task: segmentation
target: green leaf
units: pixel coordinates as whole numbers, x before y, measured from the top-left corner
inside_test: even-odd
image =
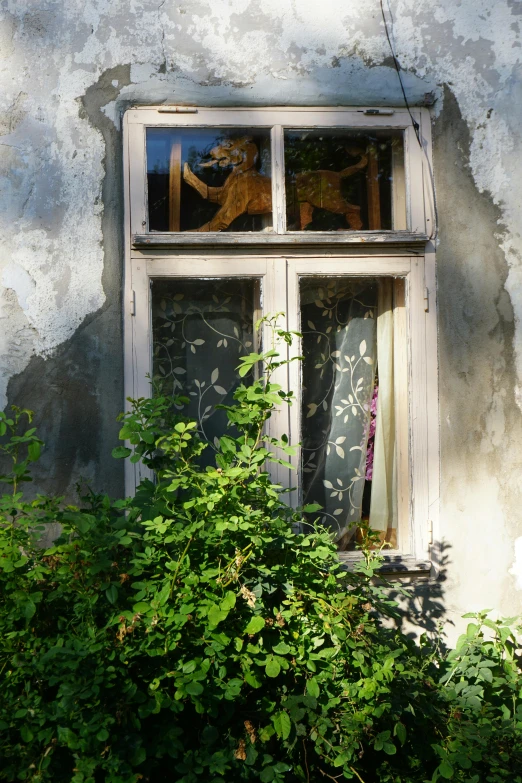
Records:
[[[143,763],[146,759],[147,754],[146,753],[146,749],[143,747],[138,747],[134,752],[131,757],[131,762],[133,766],[137,766]]]
[[[245,681],[252,687],[256,689],[262,687],[263,681],[257,677],[255,673],[251,671],[247,671],[244,675]]]
[[[22,726],[20,732],[22,739],[25,743],[29,743],[33,740],[34,736],[32,732],[28,726]]]
[[[280,655],[284,655],[289,653],[291,649],[289,645],[284,642],[280,642],[272,648],[273,652]]]
[[[258,616],[253,616],[250,620],[245,629],[245,633],[249,634],[253,634],[257,633],[262,630],[265,626],[265,622],[263,617]]]
[[[185,689],[187,693],[193,696],[197,696],[201,694],[204,690],[203,686],[200,682],[196,681],[192,681],[186,684]]]
[[[143,614],[149,611],[151,607],[148,603],[144,602],[138,602],[133,605],[132,609],[134,614]]]
[[[116,601],[118,596],[118,589],[116,585],[112,584],[106,589],[105,594],[106,596],[108,601],[113,605]]]
[[[446,779],[450,779],[453,777],[454,771],[453,767],[447,759],[444,759],[438,767],[438,771],[441,776]]]
[[[28,445],[28,454],[29,458],[33,463],[39,459],[41,451],[41,445],[38,441],[34,441]]]
[[[287,739],[290,734],[291,728],[291,721],[289,716],[287,712],[283,711],[278,712],[272,716],[272,720],[277,736],[285,740]]]
[[[117,446],[112,451],[112,457],[116,459],[120,459],[128,457],[132,452],[129,448],[122,446]]]
[[[207,617],[209,628],[212,629],[214,628],[227,617],[228,611],[222,609],[215,604],[209,609]]]
[[[404,745],[406,740],[406,728],[402,722],[396,722],[394,729],[394,735],[397,736],[401,744]]]
[[[306,689],[308,695],[316,699],[319,697],[320,690],[319,685],[315,677],[311,677],[307,682]]]
[[[281,667],[278,661],[274,658],[270,657],[266,664],[265,669],[266,674],[268,677],[275,678],[278,676],[281,670]]]
[[[29,598],[27,598],[24,604],[24,612],[23,610],[24,617],[28,620],[32,618],[36,611],[36,607],[33,601]]]
[[[236,602],[236,597],[235,593],[231,591],[227,591],[224,598],[220,603],[220,608],[225,611],[229,611],[235,606]]]
[[[217,741],[219,737],[219,732],[214,726],[208,725],[203,729],[202,735],[202,739],[205,744],[212,744]]]
[[[96,735],[96,739],[97,739],[102,742],[104,742],[108,739],[109,735],[109,732],[104,728],[103,727]]]
[[[77,740],[76,735],[70,728],[66,727],[59,726],[57,731],[58,735],[58,740],[60,744],[65,745],[74,749],[76,746]]]

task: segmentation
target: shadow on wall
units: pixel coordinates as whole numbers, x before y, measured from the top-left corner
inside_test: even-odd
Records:
[[[444,600],[445,584],[448,578],[448,569],[451,563],[449,552],[451,546],[444,542],[435,542],[432,547],[433,575],[428,578],[418,578],[412,577],[408,583],[404,579],[392,582],[389,593],[390,597],[397,602],[400,608],[400,614],[395,623],[397,628],[412,638],[418,638],[421,633],[425,633],[433,642],[442,632],[442,624],[451,625],[446,616],[446,608]]]

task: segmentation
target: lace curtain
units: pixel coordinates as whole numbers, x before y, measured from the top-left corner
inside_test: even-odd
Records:
[[[301,278],[301,329],[303,334],[302,465],[305,502],[316,502],[322,506],[321,521],[331,528],[342,549],[353,545],[354,525],[369,516],[371,527],[380,531],[382,538],[396,546],[394,414],[393,347],[393,280],[344,277],[331,279]],[[377,412],[371,486],[367,480],[367,460],[372,401],[377,385],[378,374]],[[370,504],[364,501],[371,494]]]
[[[188,403],[179,407],[184,414],[196,420],[201,437],[210,444],[202,454],[202,465],[211,463],[215,440],[225,433],[228,421],[225,411],[215,408],[219,404],[232,405],[234,391],[241,382],[237,372],[240,357],[254,350],[255,337],[253,332],[254,312],[258,298],[258,282],[253,279],[227,279],[189,280],[184,278],[179,280],[166,279],[154,281],[152,291],[153,361],[153,380],[160,393],[171,395],[182,395],[188,398]]]

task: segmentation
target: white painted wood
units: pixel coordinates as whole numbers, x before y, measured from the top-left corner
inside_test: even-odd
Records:
[[[411,256],[388,257],[374,256],[346,256],[342,258],[326,258],[322,257],[291,259],[288,262],[293,274],[306,275],[337,275],[350,274],[360,276],[373,276],[388,275],[403,276],[409,273],[411,266]]]
[[[289,419],[290,441],[293,446],[298,446],[301,442],[301,401],[302,379],[302,364],[297,358],[302,354],[301,339],[295,337],[289,351],[289,356],[292,360],[289,366],[289,387],[294,393],[295,401],[289,411]],[[300,332],[299,272],[302,263],[302,259],[287,259],[287,269],[288,327],[290,331]],[[301,454],[299,449],[292,462],[295,466],[294,479],[296,490],[293,494],[292,500],[294,507],[302,504]],[[309,269],[318,271],[321,267],[317,263],[317,259],[310,259]]]
[[[278,258],[270,261],[270,270],[266,280],[266,296],[264,304],[264,315],[271,315],[280,314],[277,320],[277,328],[288,329],[287,312],[288,314],[286,287],[286,259]],[[288,406],[283,403],[273,413],[268,422],[267,431],[270,436],[280,440],[284,434],[290,438],[290,411]],[[279,352],[281,360],[287,359],[288,353],[286,343],[275,335],[273,330],[267,326],[264,330],[263,341],[263,351],[273,348]],[[273,464],[268,467],[275,482],[287,488],[295,484],[295,478],[290,469],[281,465]],[[285,392],[289,387],[288,366],[284,365],[275,371],[272,378],[273,382],[280,385]],[[275,456],[287,462],[291,462],[288,456],[283,452],[276,449]]]
[[[428,113],[421,113],[420,117],[421,131],[421,136],[423,147],[423,164],[422,171],[424,187],[424,201],[426,212],[426,232],[431,239],[434,235],[437,229],[436,222],[435,197],[433,172],[432,163],[432,134],[431,119]]]
[[[205,127],[220,126],[270,127],[279,124],[285,127],[328,127],[337,125],[346,128],[371,129],[376,127],[383,128],[406,128],[412,123],[406,109],[395,109],[393,115],[368,115],[364,113],[367,107],[347,108],[338,107],[296,108],[283,107],[235,108],[198,108],[197,113],[183,114],[161,112],[159,107],[134,107],[128,111],[130,124],[145,124],[151,126]],[[426,109],[413,109],[415,114],[428,113]]]
[[[192,278],[232,277],[267,276],[267,258],[244,258],[240,256],[231,256],[219,258],[196,258],[180,256],[143,259],[149,278],[177,276]]]
[[[129,193],[131,234],[142,233],[148,230],[146,208],[146,185],[147,181],[146,172],[145,126],[127,123],[126,146],[129,168]],[[125,119],[129,117],[127,111]]]
[[[410,402],[411,476],[413,518],[412,539],[412,548],[410,553],[420,558],[428,557],[429,552],[428,537],[429,497],[428,470],[429,453],[428,446],[428,415],[433,414],[427,409],[427,382],[426,330],[425,326],[426,318],[424,307],[424,259],[412,258],[412,263],[408,294],[410,353],[410,371],[409,375],[410,391],[409,398]]]
[[[411,534],[411,523],[413,518],[410,500],[411,496],[410,475],[410,429],[408,417],[408,400],[409,396],[408,381],[409,376],[408,359],[408,336],[406,290],[407,278],[396,278],[394,288],[394,307],[393,318],[394,340],[394,390],[396,477],[398,533],[398,550],[409,551],[412,539]]]
[[[124,271],[123,290],[124,312],[124,385],[125,393],[124,410],[129,410],[130,406],[126,398],[134,395],[134,380],[136,368],[133,353],[133,317],[129,311],[128,304],[132,297],[131,256],[131,229],[130,206],[130,164],[129,155],[130,147],[128,141],[129,129],[127,112],[123,121],[123,173],[124,195]],[[125,460],[124,468],[125,490],[127,496],[134,494],[136,485],[135,480],[135,466],[131,464],[129,460]],[[128,442],[124,445],[130,446]]]
[[[423,169],[424,163],[424,153],[417,139],[413,126],[409,124],[405,131],[405,158],[408,220],[407,224],[411,232],[426,234],[425,190]],[[419,124],[422,144],[426,143],[422,134],[426,132],[426,124],[422,122],[421,112],[415,109],[412,113]]]
[[[135,295],[136,306],[135,315],[131,317],[132,353],[133,368],[132,389],[126,394],[134,399],[151,397],[151,386],[147,376],[152,374],[152,346],[150,292],[150,283],[145,264],[141,262],[133,262],[131,266],[131,282]],[[131,493],[144,478],[152,479],[152,472],[139,462],[128,467],[130,486],[126,490],[127,494]]]
[[[230,232],[214,233],[210,232],[194,233],[186,232],[172,233],[152,232],[148,234],[137,234],[132,237],[132,246],[139,249],[161,247],[171,248],[186,247],[198,247],[202,248],[222,246],[231,247],[257,246],[261,247],[278,246],[286,248],[320,245],[333,247],[351,244],[371,245],[376,244],[383,245],[390,244],[404,246],[419,246],[423,248],[428,238],[426,234],[397,231],[370,231],[360,232],[346,231],[324,232],[300,232],[281,233],[263,232]]]
[[[272,196],[273,224],[276,234],[280,235],[284,233],[286,225],[285,187],[284,168],[284,137],[282,125],[275,125],[271,130],[272,181]]]
[[[440,458],[439,447],[440,431],[438,381],[438,341],[437,318],[437,293],[435,255],[435,248],[433,243],[429,242],[426,249],[425,262],[425,283],[429,293],[429,311],[425,313],[426,335],[427,412],[428,462],[428,514],[433,533],[432,559],[435,563],[439,560],[438,552],[441,542],[440,519]]]
[[[403,135],[403,144],[399,146],[392,145],[392,225],[394,231],[407,231],[407,210],[405,160],[404,133]]]

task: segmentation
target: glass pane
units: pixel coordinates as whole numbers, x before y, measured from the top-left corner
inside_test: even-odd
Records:
[[[313,130],[285,131],[285,163],[287,218],[287,231],[385,230],[406,228],[404,188],[404,157],[402,132],[385,131],[365,132],[335,129],[331,130]]]
[[[215,440],[226,431],[228,420],[225,411],[216,409],[217,404],[232,405],[235,388],[242,382],[237,373],[238,358],[256,349],[253,324],[258,316],[260,287],[258,279],[200,279],[171,278],[154,280],[152,287],[153,367],[153,379],[160,393],[168,395],[185,395],[190,403],[180,407],[184,414],[198,421],[199,434],[210,444],[203,454],[203,464],[211,464]]]
[[[257,231],[270,230],[272,225],[270,144],[270,131],[261,129],[247,129],[147,128],[146,135],[149,231]]]
[[[395,422],[398,407],[404,404],[406,394],[396,394],[399,386],[394,375],[405,372],[403,366],[397,362],[397,345],[402,339],[394,314],[397,282],[389,278],[366,278],[344,277],[333,278],[303,277],[300,282],[302,349],[304,357],[302,369],[302,477],[304,502],[321,504],[320,519],[334,531],[340,549],[352,549],[356,543],[355,524],[366,521],[379,532],[382,539],[397,547],[397,475]]]

